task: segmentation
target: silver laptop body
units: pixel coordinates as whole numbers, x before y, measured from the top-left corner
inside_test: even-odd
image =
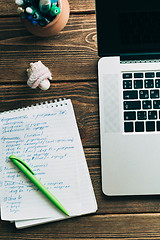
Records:
[[[101,163],[102,171],[102,188],[104,193],[109,196],[130,195],[145,195],[160,194],[160,59],[160,2],[153,0],[152,1],[138,0],[130,1],[124,0],[118,1],[96,0],[97,39],[98,41],[98,55],[101,57],[98,64],[99,99],[100,119]]]
[[[148,61],[120,61],[120,57],[115,56],[113,57],[104,57],[99,60],[98,67],[99,91],[100,125],[101,147],[102,187],[104,194],[111,196],[126,195],[145,195],[160,194],[160,128],[159,130],[160,112],[159,97],[153,95],[160,89],[156,83],[160,78],[155,75],[160,72],[160,64],[158,60]],[[143,85],[142,90],[134,84],[140,80]],[[154,83],[153,87],[147,85],[147,81],[152,79]],[[148,91],[148,96],[143,95],[140,100],[140,90],[144,95],[146,90]],[[145,75],[153,74],[154,71],[155,76],[151,78],[146,78]],[[146,119],[141,120],[141,112],[145,113]],[[130,92],[138,94],[138,99],[134,96],[130,96]],[[136,73],[143,74],[143,78],[137,78],[138,74]],[[132,83],[132,88],[128,85],[124,85],[127,81],[127,84]],[[127,103],[130,102],[135,105],[131,106]],[[153,110],[148,104],[153,105]],[[132,78],[128,75],[132,73]],[[129,123],[129,127],[124,125]],[[157,112],[157,118],[154,116]],[[137,101],[139,105],[136,107]],[[140,121],[140,125],[136,124]],[[146,126],[146,122],[150,123]],[[144,105],[146,101],[147,106]],[[153,121],[155,127],[153,128]]]

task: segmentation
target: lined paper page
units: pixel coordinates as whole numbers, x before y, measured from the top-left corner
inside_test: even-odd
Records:
[[[78,178],[77,188],[79,191],[79,199],[81,203],[81,209],[77,215],[82,215],[92,213],[96,211],[97,209],[97,204],[94,193],[89,173],[88,168],[84,154],[77,126],[76,121],[72,127],[73,127],[77,137],[77,145],[80,146],[76,149],[77,155],[79,157],[76,157],[77,165],[77,180]],[[21,221],[16,221],[15,224],[17,228],[23,228],[45,223],[60,220],[63,218],[57,218],[51,217],[49,218],[40,219]],[[73,111],[73,108],[70,110]]]
[[[67,105],[62,102],[58,103],[59,107],[55,107],[54,103],[35,107],[20,111],[7,113],[0,114],[1,129],[1,155],[3,163],[3,176],[2,180],[3,186],[3,194],[1,206],[1,218],[4,220],[18,220],[42,218],[48,217],[59,218],[65,218],[64,214],[55,207],[13,164],[8,158],[9,155],[13,154],[23,159],[32,169],[35,173],[36,177],[53,193],[67,210],[71,216],[79,214],[82,208],[79,189],[77,187],[79,183],[77,171],[77,161],[75,161],[78,156],[76,150],[78,145],[77,134],[74,130],[74,121],[70,100],[66,100]]]
[[[77,162],[77,180],[78,178],[77,188],[79,191],[79,199],[81,203],[81,209],[79,213],[76,215],[82,215],[92,213],[96,211],[97,209],[97,205],[92,185],[88,169],[81,142],[76,122],[76,119],[73,124],[72,127],[76,137],[75,138],[77,143],[76,152],[77,157],[76,155],[75,161]],[[15,224],[17,228],[21,228],[33,226],[39,224],[41,224],[54,221],[60,220],[63,218],[55,218],[52,217],[48,218],[40,219],[21,221],[16,221]],[[73,108],[74,107],[70,106],[70,110],[73,114],[74,116]]]

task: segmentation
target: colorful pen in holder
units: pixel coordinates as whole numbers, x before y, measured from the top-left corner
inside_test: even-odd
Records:
[[[56,34],[62,30],[64,28],[68,21],[69,17],[69,11],[70,13],[68,0],[19,0],[15,0],[16,4],[18,4],[18,8],[17,10],[20,14],[23,25],[24,24],[28,31],[35,35],[39,36],[44,37],[50,36]]]

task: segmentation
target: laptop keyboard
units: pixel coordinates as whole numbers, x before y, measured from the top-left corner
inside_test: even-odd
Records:
[[[130,72],[126,73],[122,73],[123,85],[123,98],[124,120],[124,132],[128,133],[135,132],[160,132],[160,72],[143,72],[133,73]]]

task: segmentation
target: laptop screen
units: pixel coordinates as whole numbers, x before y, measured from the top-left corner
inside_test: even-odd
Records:
[[[110,1],[106,0],[96,0],[97,29],[98,45],[98,52],[99,56],[112,56],[116,55],[127,56],[142,55],[144,56],[152,54],[160,54],[160,0],[158,3],[154,0],[150,1],[138,0],[131,1],[119,0]]]

